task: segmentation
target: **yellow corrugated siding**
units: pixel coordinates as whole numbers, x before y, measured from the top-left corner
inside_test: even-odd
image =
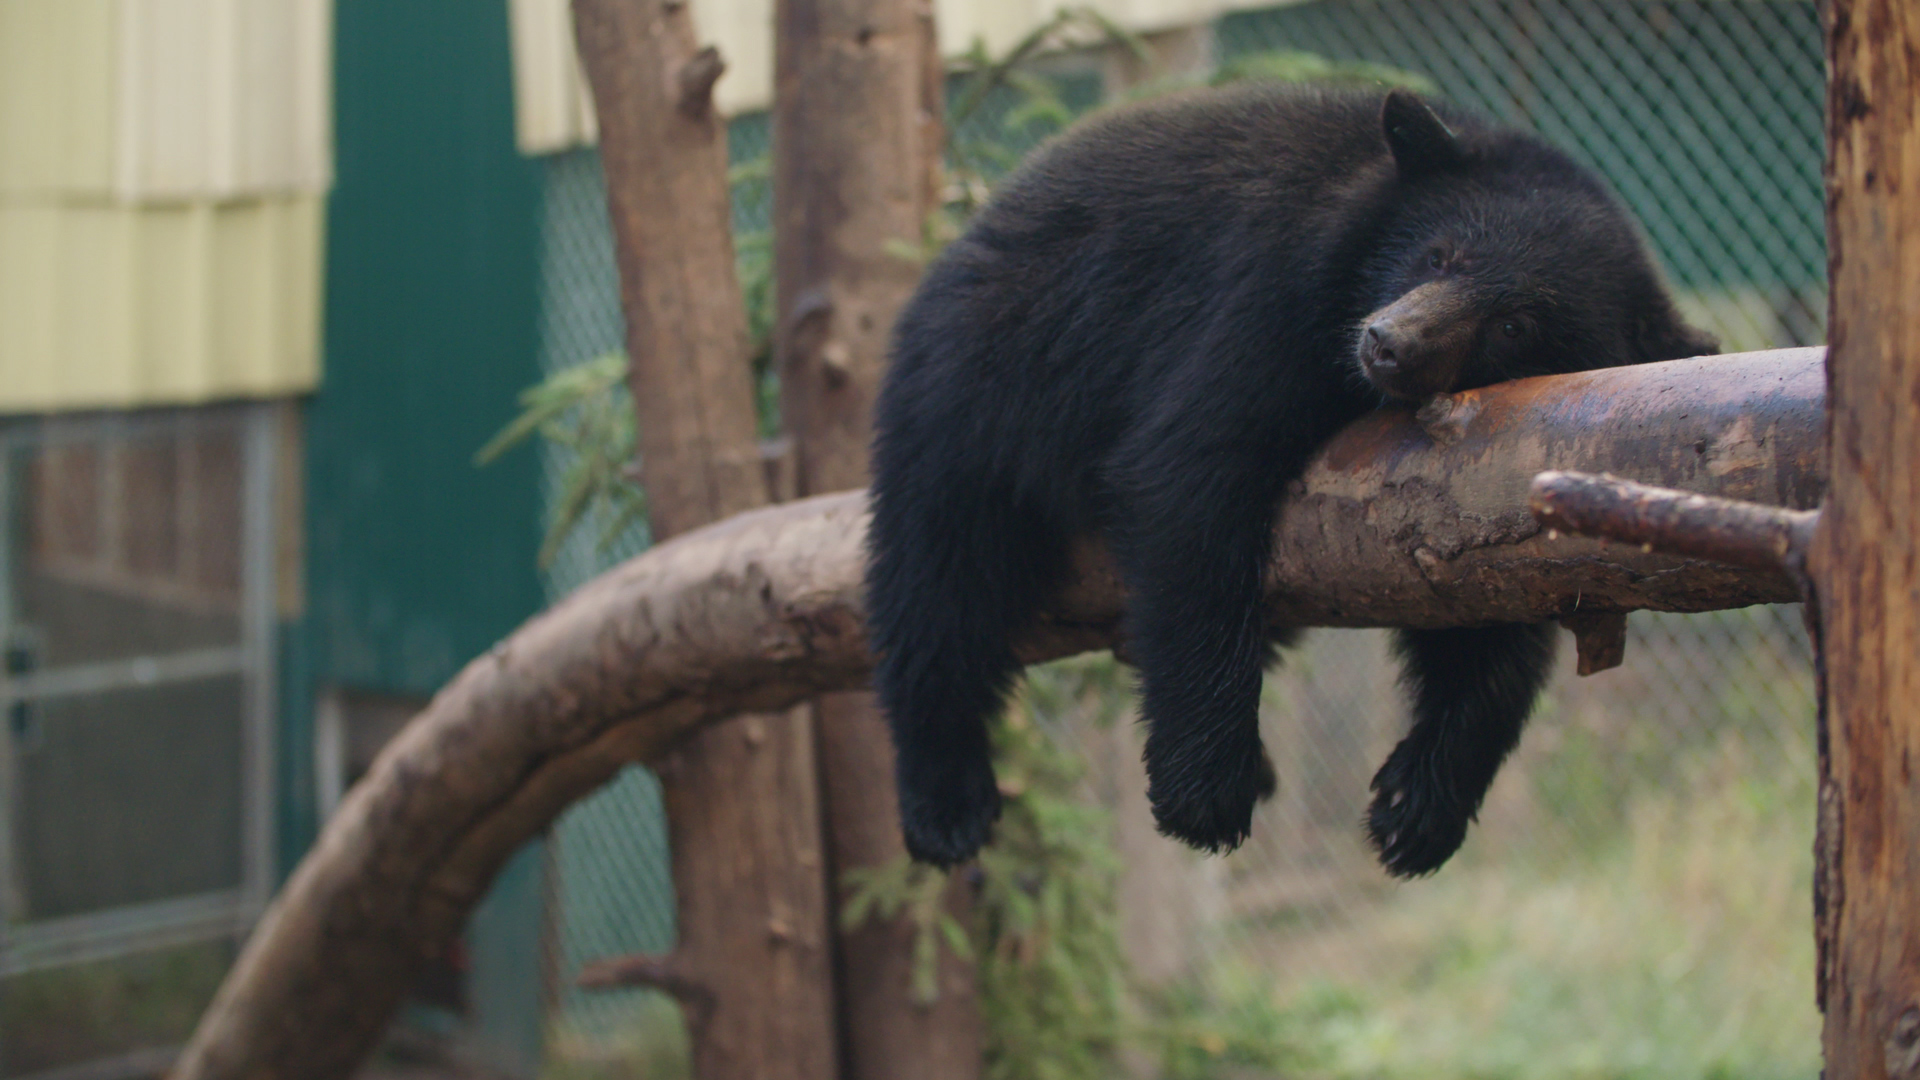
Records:
[[[517,141],[523,153],[548,153],[593,142],[597,136],[591,105],[573,46],[569,0],[509,0],[515,68]],[[768,107],[772,92],[772,0],[692,0],[695,23],[702,40],[717,45],[729,70],[715,87],[716,106],[729,115]],[[1052,18],[1060,8],[1059,0],[934,0],[942,51],[949,56],[965,52],[978,38],[994,53],[1004,52],[1035,27]],[[1121,25],[1144,32],[1201,24],[1230,9],[1265,5],[1275,0],[1089,0],[1089,5]]]
[[[0,0],[0,193],[107,192],[114,180],[115,114],[118,0]]]
[[[331,0],[0,0],[0,413],[140,406],[295,393],[317,385],[324,192],[331,173],[330,75]]]
[[[523,153],[542,153],[595,141],[592,111],[574,59],[570,6],[537,0],[508,0],[515,90],[516,139]]]
[[[0,0],[0,193],[111,193],[128,200],[247,196],[267,191],[324,190],[330,179],[330,0]]]
[[[134,198],[228,197],[274,190],[317,190],[326,187],[330,175],[328,87],[331,0],[119,0],[122,49],[118,75],[120,139],[116,180],[123,196]]]
[[[292,194],[229,202],[149,205],[0,202],[0,412],[11,413],[189,403],[229,398],[282,395],[311,389],[318,379],[319,279],[324,200],[318,194]]]

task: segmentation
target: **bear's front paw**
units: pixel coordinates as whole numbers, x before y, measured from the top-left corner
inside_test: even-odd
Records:
[[[1441,867],[1462,844],[1474,813],[1437,784],[1420,748],[1411,739],[1401,742],[1375,776],[1370,787],[1375,793],[1366,821],[1368,835],[1386,871],[1400,878],[1429,874]]]
[[[904,840],[909,853],[915,860],[947,869],[972,858],[987,841],[1001,808],[1000,795],[989,761],[965,762],[950,758],[929,769],[903,770],[900,780],[900,803]]]
[[[1253,769],[1236,769],[1226,776],[1193,775],[1154,780],[1151,767],[1149,797],[1159,832],[1212,854],[1234,851],[1249,835],[1254,805],[1272,795],[1276,788],[1275,772],[1263,748],[1258,751]]]

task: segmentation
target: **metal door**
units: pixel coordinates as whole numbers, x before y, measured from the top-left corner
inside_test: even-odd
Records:
[[[271,885],[272,821],[274,412],[271,405],[236,406],[19,420],[0,425],[0,752],[0,1077],[132,1073],[158,1065],[181,1035],[182,1000],[205,994],[235,941],[261,911]]]

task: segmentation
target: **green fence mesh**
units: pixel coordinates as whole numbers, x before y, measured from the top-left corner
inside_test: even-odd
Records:
[[[1642,222],[1675,284],[1693,295],[1699,312],[1734,348],[1813,343],[1825,310],[1821,166],[1823,69],[1817,12],[1813,3],[1721,1],[1651,3],[1640,0],[1363,0],[1315,3],[1228,16],[1216,29],[1222,59],[1264,49],[1300,49],[1336,59],[1384,62],[1430,77],[1444,96],[1538,131],[1602,172]]]

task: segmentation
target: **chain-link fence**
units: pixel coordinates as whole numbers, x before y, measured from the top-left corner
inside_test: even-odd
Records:
[[[1262,49],[1300,49],[1333,58],[1384,62],[1429,77],[1446,97],[1535,130],[1602,172],[1643,224],[1674,283],[1691,301],[1691,313],[1722,336],[1728,350],[1818,342],[1825,310],[1821,162],[1823,69],[1817,9],[1812,2],[1702,0],[1668,3],[1619,0],[1344,0],[1233,15],[1218,25],[1217,44],[1223,59]]]
[[[1461,853],[1434,878],[1398,884],[1379,871],[1359,829],[1371,775],[1406,724],[1381,632],[1319,631],[1269,678],[1263,728],[1282,783],[1243,851],[1203,860],[1152,833],[1134,728],[1062,713],[1048,726],[1087,763],[1087,795],[1108,807],[1119,864],[1119,935],[1134,981],[1159,1008],[1151,1048],[1128,1069],[1170,1077],[1812,1077],[1819,1069],[1811,948],[1812,688],[1797,608],[1773,607],[1689,617],[1635,614],[1624,667],[1586,680],[1560,675]],[[1818,342],[1825,302],[1820,161],[1822,75],[1817,11],[1810,0],[1325,0],[1228,16],[1212,28],[1216,61],[1277,49],[1385,64],[1429,78],[1442,95],[1536,129],[1601,171],[1639,217],[1692,318],[1718,332],[1728,350]],[[638,769],[566,816],[555,832],[557,970],[563,987],[584,959],[669,945],[672,907],[657,785]],[[597,158],[585,151],[549,159],[543,363],[557,369],[619,347],[618,301]],[[563,990],[555,1004],[550,1055],[556,1066],[673,1059],[673,1012],[641,991],[591,996]],[[597,552],[587,528],[561,551],[549,578],[557,596],[645,540]],[[735,121],[735,162],[766,152],[765,117]],[[764,187],[736,210],[742,232],[765,228]],[[567,461],[550,457],[555,491]]]
[[[663,951],[672,945],[675,922],[659,783],[648,771],[634,767],[594,796],[575,805],[553,828],[549,843],[553,968],[562,977],[549,1028],[549,1059],[564,1063],[632,1059],[658,1032],[647,1018],[662,1015],[661,1005],[644,992],[593,995],[570,989],[571,976],[588,960],[617,954]],[[597,152],[575,151],[548,158],[544,183],[541,261],[542,316],[541,365],[549,373],[625,347],[603,174]],[[648,538],[638,529],[602,549],[599,528],[576,529],[557,550],[545,575],[550,596],[557,599],[615,562],[642,549]],[[550,507],[558,501],[571,460],[565,448],[543,442],[543,482]]]

